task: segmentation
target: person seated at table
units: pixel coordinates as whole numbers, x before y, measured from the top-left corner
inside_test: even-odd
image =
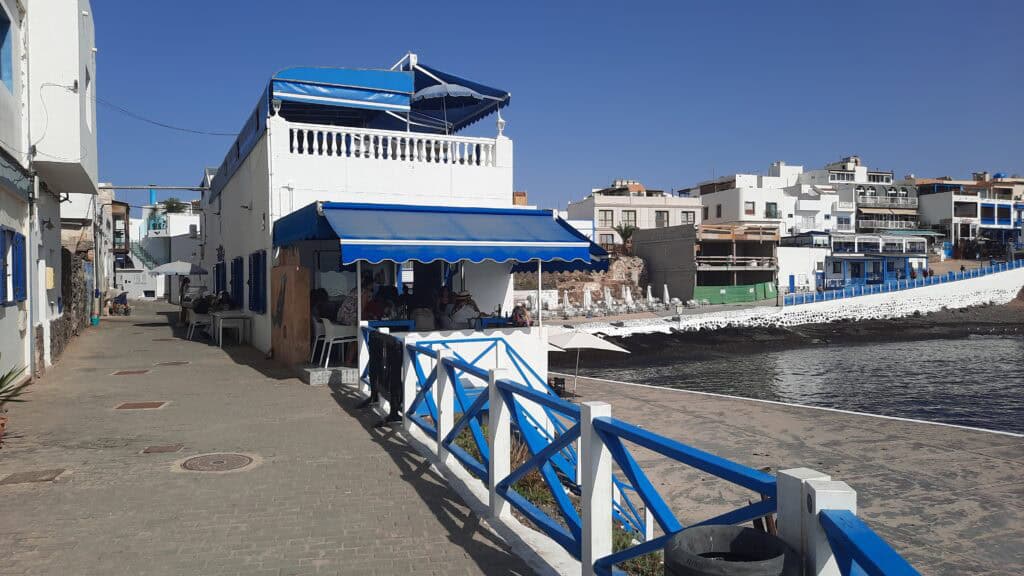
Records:
[[[443,330],[451,329],[451,312],[454,305],[454,302],[450,288],[446,285],[441,288],[435,301],[434,306],[435,323],[438,329]]]
[[[532,319],[530,313],[522,302],[518,302],[513,309],[511,319],[513,325],[517,327],[530,327],[532,324]]]
[[[209,314],[212,300],[212,296],[204,296],[197,298],[193,301],[193,312],[196,314]]]
[[[474,320],[481,315],[479,308],[468,292],[465,292],[454,295],[454,301],[450,315],[451,325],[455,329],[471,327]]]

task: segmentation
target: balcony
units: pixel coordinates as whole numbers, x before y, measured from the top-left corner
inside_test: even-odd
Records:
[[[298,123],[275,116],[268,120],[275,181],[282,182],[288,190],[272,208],[275,216],[286,214],[300,207],[319,200],[437,205],[511,207],[512,196],[513,142],[504,136],[488,138],[439,135]]]
[[[855,210],[856,206],[856,202],[842,201],[838,201],[836,204],[836,209],[840,211],[851,211]]]
[[[914,221],[884,220],[858,219],[858,225],[863,229],[916,229],[918,224]]]
[[[747,270],[751,269],[772,270],[776,268],[776,261],[774,257],[718,256],[698,256],[696,259],[698,269],[703,271],[718,270]]]
[[[834,225],[834,230],[841,232],[853,232],[855,228],[853,224],[849,223],[838,223]]]
[[[857,204],[863,207],[909,208],[916,209],[918,206],[918,198],[914,197],[886,196],[857,195]]]

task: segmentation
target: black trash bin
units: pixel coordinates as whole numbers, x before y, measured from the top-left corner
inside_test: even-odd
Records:
[[[710,525],[690,528],[671,537],[664,548],[665,576],[787,576],[799,574],[799,559],[796,553],[777,537],[751,528],[723,525]]]

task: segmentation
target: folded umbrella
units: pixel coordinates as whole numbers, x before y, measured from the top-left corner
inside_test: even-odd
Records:
[[[199,275],[205,275],[209,273],[200,266],[188,262],[180,261],[176,261],[158,266],[150,271],[150,275],[165,275],[176,276]]]

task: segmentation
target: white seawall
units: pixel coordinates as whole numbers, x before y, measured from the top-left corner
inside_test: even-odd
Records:
[[[916,312],[927,313],[947,308],[963,308],[990,303],[1005,304],[1011,301],[1024,286],[1024,267],[976,278],[894,292],[784,307],[760,307],[700,314],[683,315],[679,321],[669,321],[663,318],[626,321],[622,327],[603,322],[588,323],[577,326],[580,330],[618,336],[645,333],[667,333],[674,329],[688,330],[715,329],[726,327],[784,327],[841,320],[891,319],[912,315]]]

